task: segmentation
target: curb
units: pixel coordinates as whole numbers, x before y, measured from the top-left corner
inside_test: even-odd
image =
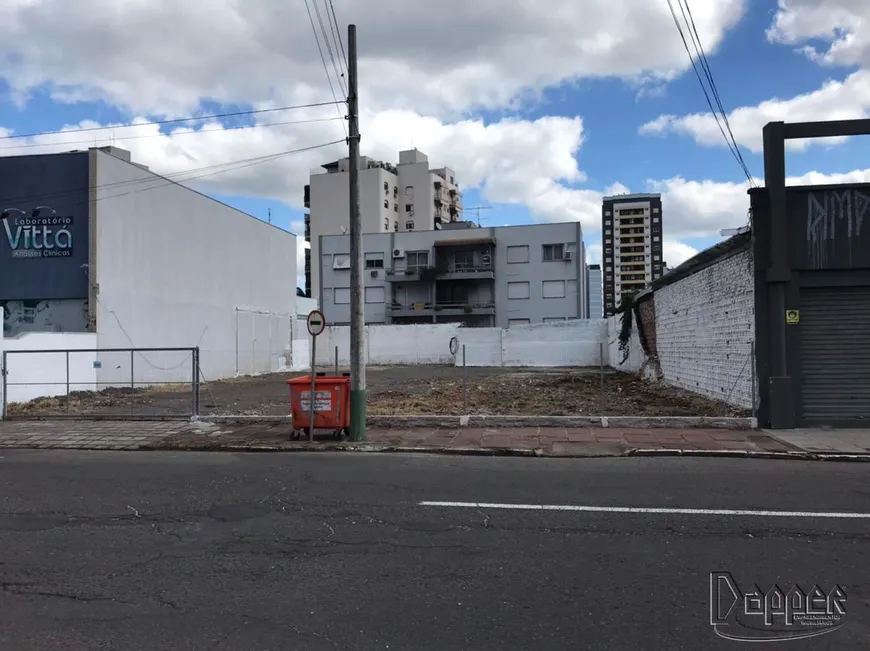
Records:
[[[507,428],[524,427],[601,428],[614,427],[618,428],[669,429],[689,429],[693,428],[753,430],[757,428],[756,418],[732,417],[661,417],[603,416],[590,417],[560,416],[486,415],[443,416],[433,415],[408,415],[380,416],[374,415],[367,418],[366,423],[367,427],[387,429],[442,428]],[[224,415],[204,415],[192,418],[191,422],[230,424],[292,424],[292,416]]]
[[[818,461],[864,462],[870,462],[870,454],[820,453],[805,451],[794,451],[782,452],[738,450],[694,450],[672,449],[654,449],[634,449],[627,452],[625,456],[651,457],[660,456],[665,456],[739,458],[778,459]]]
[[[481,448],[459,447],[450,448],[364,444],[344,444],[324,445],[320,444],[283,446],[273,445],[250,446],[242,445],[215,445],[192,448],[188,447],[166,447],[148,443],[136,449],[143,451],[172,452],[221,452],[244,453],[306,453],[318,452],[435,454],[444,455],[498,457],[575,458],[685,457],[770,459],[804,461],[855,462],[870,462],[870,455],[814,453],[804,451],[782,452],[739,450],[712,450],[654,449],[635,448],[613,453],[606,452],[553,454],[542,448]]]

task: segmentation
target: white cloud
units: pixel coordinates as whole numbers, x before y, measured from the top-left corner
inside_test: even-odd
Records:
[[[775,43],[797,46],[812,60],[824,65],[859,66],[870,70],[870,4],[864,0],[779,0],[778,7],[771,26],[767,31],[768,40]]]
[[[0,7],[0,73],[20,95],[46,85],[54,98],[66,101],[97,98],[141,112],[189,112],[205,98],[227,103],[302,102],[331,96],[304,5],[283,0],[211,0],[205,12],[201,2],[113,2],[109,0],[5,0]],[[358,24],[360,63],[361,104],[373,110],[410,109],[427,114],[452,115],[477,106],[500,107],[554,84],[579,78],[616,76],[633,81],[661,82],[688,68],[689,63],[675,34],[666,3],[631,0],[552,0],[546,7],[523,0],[446,0],[437,6],[405,0],[346,0],[335,2],[339,20]],[[747,0],[708,0],[694,8],[695,20],[711,52],[744,14]],[[325,3],[311,1],[324,13]]]
[[[737,143],[756,153],[763,151],[762,130],[767,123],[773,121],[801,122],[806,121],[855,119],[870,116],[870,71],[857,71],[842,81],[829,81],[817,90],[787,99],[769,99],[756,106],[739,107],[727,115]],[[663,115],[641,126],[639,132],[646,135],[662,135],[670,133],[691,136],[699,145],[727,147],[713,113],[698,113],[683,116]],[[788,141],[787,146],[792,150],[801,150],[812,144],[830,145],[845,139],[800,140]]]

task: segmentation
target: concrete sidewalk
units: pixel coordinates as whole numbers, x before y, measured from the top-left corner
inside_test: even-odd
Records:
[[[772,433],[753,430],[638,428],[453,428],[369,429],[366,443],[354,443],[321,436],[315,443],[290,440],[290,428],[285,424],[222,424],[180,421],[70,421],[0,422],[0,448],[120,450],[310,451],[315,450],[386,452],[390,451],[571,457],[670,454],[777,456],[801,458],[827,458],[843,455],[870,457],[870,430],[821,430]]]

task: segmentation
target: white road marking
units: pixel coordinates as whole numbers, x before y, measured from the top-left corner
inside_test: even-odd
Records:
[[[636,507],[615,507],[572,505],[519,504],[467,502],[431,501],[420,501],[419,506],[515,510],[588,512],[653,514],[704,515],[803,518],[856,519],[870,519],[870,513],[848,512],[824,512],[722,509],[664,508]]]

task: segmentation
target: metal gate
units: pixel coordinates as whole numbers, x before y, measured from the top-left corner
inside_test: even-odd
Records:
[[[188,419],[198,414],[200,381],[198,348],[136,348],[3,350],[0,372],[2,379],[2,418],[21,420],[68,418],[91,419]]]
[[[870,286],[818,287],[801,289],[800,321],[801,401],[803,425],[860,426],[870,422]]]

